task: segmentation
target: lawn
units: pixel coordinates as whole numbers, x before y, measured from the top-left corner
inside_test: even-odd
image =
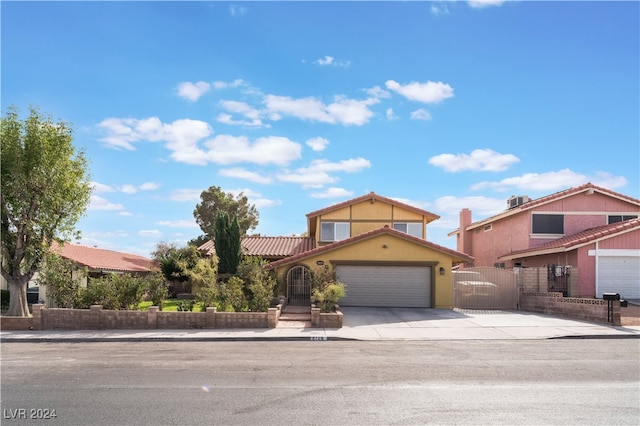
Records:
[[[176,299],[166,299],[162,311],[165,312],[177,312],[179,304],[184,300]],[[138,305],[138,310],[147,311],[150,306],[152,306],[152,301],[146,301],[142,302]],[[197,311],[201,310],[199,304],[195,304],[193,310]]]

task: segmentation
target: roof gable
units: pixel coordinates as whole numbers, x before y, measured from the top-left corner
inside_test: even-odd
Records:
[[[585,230],[572,235],[566,236],[534,248],[520,250],[509,253],[499,257],[500,260],[505,260],[528,256],[547,254],[570,251],[591,243],[611,238],[624,233],[633,231],[640,230],[640,218],[625,221],[601,226]]]
[[[108,250],[76,244],[69,243],[65,243],[61,246],[56,243],[51,249],[63,257],[88,268],[94,270],[117,272],[149,272],[157,268],[157,266],[154,261],[145,257],[133,254]]]
[[[345,246],[359,243],[370,238],[385,234],[406,240],[421,246],[443,253],[452,257],[459,262],[473,262],[473,257],[457,251],[424,240],[386,226],[371,231],[360,234],[350,238],[319,247],[270,263],[266,266],[269,270],[280,266],[299,261],[306,258],[338,249]]]
[[[396,200],[379,195],[371,191],[370,193],[365,195],[336,204],[327,207],[307,214],[307,218],[309,219],[341,209],[365,201],[377,201],[389,204],[393,206],[399,207],[426,217],[428,222],[439,219],[440,216],[422,209],[400,202]]]
[[[528,201],[517,207],[509,209],[490,217],[470,224],[464,230],[471,230],[491,222],[495,222],[550,203],[573,196],[584,193],[597,193],[630,203],[640,207],[640,200],[605,188],[600,187],[591,183],[588,183],[580,186],[571,188],[532,200]],[[447,235],[454,235],[461,230],[457,229]]]

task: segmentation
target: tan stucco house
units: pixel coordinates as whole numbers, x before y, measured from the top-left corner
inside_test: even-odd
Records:
[[[280,291],[287,297],[290,304],[308,304],[311,292],[310,273],[317,268],[324,268],[335,272],[339,281],[346,285],[347,295],[340,302],[341,306],[402,307],[452,308],[452,266],[459,263],[472,262],[473,258],[463,253],[427,241],[427,225],[440,217],[432,213],[371,192],[365,195],[307,214],[307,237],[244,237],[241,243],[246,254],[261,256],[272,261],[266,266],[275,273],[280,284]],[[200,246],[200,250],[212,251],[212,242]]]

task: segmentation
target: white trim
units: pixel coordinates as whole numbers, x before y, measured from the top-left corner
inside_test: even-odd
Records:
[[[588,253],[589,256],[605,257],[605,256],[612,257],[640,257],[640,249],[597,249],[595,250],[589,250]],[[596,247],[598,247],[597,242],[596,243]]]

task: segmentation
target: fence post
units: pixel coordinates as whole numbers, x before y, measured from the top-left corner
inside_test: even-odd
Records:
[[[205,313],[206,316],[205,323],[206,328],[211,329],[215,329],[216,327],[216,316],[217,308],[215,307],[207,307]]]
[[[147,324],[147,328],[150,329],[157,329],[157,315],[159,311],[159,307],[157,306],[152,306],[148,308]]]
[[[101,317],[102,305],[91,305],[90,308],[90,322],[89,327],[92,329],[100,329],[101,327]]]
[[[44,330],[43,317],[45,306],[44,304],[35,304],[31,306],[33,311],[32,314],[32,322],[33,330]]]

